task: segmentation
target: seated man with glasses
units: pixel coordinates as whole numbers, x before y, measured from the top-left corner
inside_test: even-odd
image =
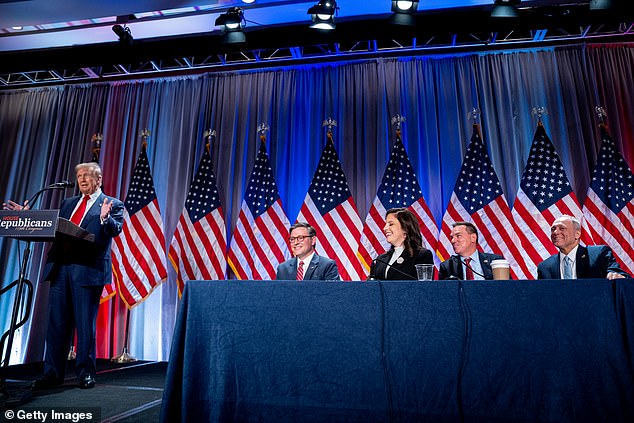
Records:
[[[326,257],[320,256],[315,253],[316,237],[316,230],[306,222],[298,222],[290,227],[290,236],[289,240],[294,257],[280,264],[277,269],[276,280],[340,280],[336,262]]]

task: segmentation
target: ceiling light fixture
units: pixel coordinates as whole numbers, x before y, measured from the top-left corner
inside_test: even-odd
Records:
[[[336,13],[339,9],[335,0],[320,0],[317,4],[309,8],[307,12],[312,18],[312,24],[309,26],[312,28],[326,30],[333,30],[335,26],[334,22]]]
[[[242,30],[246,23],[242,9],[238,7],[229,8],[226,13],[219,15],[214,24],[222,27],[223,35],[220,42],[227,44],[242,43],[246,41],[246,36]]]
[[[520,4],[521,0],[495,0],[493,9],[492,9],[490,17],[495,18],[514,18],[518,17],[516,6]]]
[[[393,0],[391,9],[393,13],[390,19],[390,23],[400,25],[415,25],[415,20],[413,16],[417,9],[419,1],[417,0],[408,1],[404,0]]]
[[[125,44],[131,44],[131,43],[133,39],[130,28],[127,26],[123,26],[119,24],[114,24],[116,25],[112,26],[112,31],[118,36],[119,40],[120,43]]]

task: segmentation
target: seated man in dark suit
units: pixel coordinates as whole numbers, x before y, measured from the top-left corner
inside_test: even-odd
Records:
[[[309,223],[299,222],[291,226],[290,231],[290,241],[292,252],[296,256],[278,265],[276,280],[340,280],[336,262],[326,257],[320,256],[315,253],[316,237],[316,231]]]
[[[443,279],[454,278],[462,280],[493,280],[493,275],[491,265],[492,260],[504,260],[502,256],[495,254],[479,252],[477,249],[478,243],[478,232],[476,227],[472,223],[466,222],[455,222],[452,228],[450,241],[456,254],[441,263],[439,271],[439,279]]]
[[[560,252],[548,258],[538,265],[538,279],[569,279],[602,278],[612,279],[630,277],[627,273],[622,270],[616,261],[611,250],[608,246],[602,245],[585,247],[580,245],[581,231],[581,224],[574,216],[563,215],[554,221],[551,227],[551,240]]]

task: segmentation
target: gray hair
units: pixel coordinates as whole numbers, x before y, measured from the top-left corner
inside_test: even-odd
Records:
[[[570,215],[562,215],[556,219],[555,222],[561,220],[566,220],[571,221],[575,230],[580,231],[581,229],[581,224],[579,220],[575,217]],[[554,226],[554,221],[553,224]]]

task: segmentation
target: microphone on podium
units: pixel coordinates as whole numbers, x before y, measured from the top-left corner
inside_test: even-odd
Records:
[[[385,261],[378,258],[378,257],[373,260],[373,262],[378,262],[383,264],[389,267],[401,275],[406,277],[407,279],[412,280],[416,280],[417,278],[412,276],[412,275],[405,272],[404,272]],[[371,273],[368,279],[371,280],[375,280],[378,278],[375,278]]]
[[[41,193],[45,191],[57,189],[73,188],[75,185],[74,183],[67,180],[57,182],[43,188],[36,192],[28,201],[25,206],[32,208],[32,206]]]
[[[62,180],[64,181],[57,182],[50,185],[46,188],[54,189],[59,188],[71,188],[75,187],[75,183],[67,180]]]

